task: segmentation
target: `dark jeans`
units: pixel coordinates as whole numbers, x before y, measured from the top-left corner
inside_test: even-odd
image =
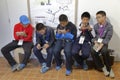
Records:
[[[8,44],[4,47],[1,49],[1,51],[3,55],[7,60],[10,65],[12,66],[16,64],[16,62],[10,53],[10,51],[11,51],[19,47],[22,47],[24,50],[25,56],[24,54],[24,59],[22,60],[22,64],[28,65],[27,64],[28,60],[31,54],[31,50],[33,46],[33,42],[24,42],[22,46],[18,46],[18,41],[13,40],[12,42]]]
[[[76,41],[73,45],[72,50],[72,54],[74,58],[77,62],[77,63],[81,64],[83,61],[84,60],[85,60],[89,57],[91,48],[90,44],[87,42],[82,43],[84,44],[80,44],[77,42]],[[81,50],[82,55],[79,55],[79,51]]]
[[[72,46],[72,41],[71,41],[57,40],[54,47],[53,51],[56,63],[57,66],[61,66],[62,61],[61,56],[61,50],[64,49],[64,51],[66,59],[66,68],[67,70],[71,70],[72,68],[72,56],[71,52]]]
[[[92,48],[91,50],[91,54],[93,58],[93,60],[97,68],[101,68],[101,70],[104,66],[105,65],[106,66],[108,71],[110,71],[111,67],[110,60],[110,56],[108,50],[108,45],[104,45],[102,49],[98,52],[94,52],[96,51]],[[101,53],[101,57],[100,55]]]
[[[47,63],[47,67],[51,67],[51,64],[53,56],[53,50],[52,52],[53,48],[54,47],[49,47],[47,50],[47,59],[45,60],[41,52],[42,49],[40,49],[40,50],[35,47],[37,46],[34,46],[33,51],[35,55],[38,59],[41,64],[43,63]]]

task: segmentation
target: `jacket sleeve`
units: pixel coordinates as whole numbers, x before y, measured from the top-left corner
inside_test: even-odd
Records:
[[[58,30],[60,26],[61,25],[58,25],[56,31],[55,38],[58,39],[62,39],[62,34],[60,34],[59,35]]]
[[[27,37],[24,38],[25,41],[30,40],[33,38],[33,30],[34,30],[32,26],[30,24],[29,33],[28,32]]]
[[[18,30],[17,25],[15,25],[14,28],[14,36],[15,40],[19,40],[20,38],[20,37],[16,35],[16,33]]]
[[[73,28],[71,33],[75,36],[74,37],[73,39],[75,40],[77,36],[77,29],[75,25],[73,23]]]
[[[54,31],[52,28],[50,31],[50,41],[48,42],[49,46],[52,46],[55,40],[55,36]]]
[[[103,40],[103,44],[108,44],[112,37],[113,33],[113,27],[111,25],[108,29],[108,30],[104,39]]]
[[[94,41],[97,41],[97,30],[95,26],[94,27],[95,37],[92,38],[92,42],[94,43]]]
[[[58,30],[60,26],[59,24],[56,29],[56,33],[58,33]]]
[[[36,44],[41,44],[41,42],[39,34],[36,32],[35,31],[36,37]]]

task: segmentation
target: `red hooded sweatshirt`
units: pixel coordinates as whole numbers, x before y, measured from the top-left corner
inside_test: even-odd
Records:
[[[26,41],[31,42],[32,41],[33,31],[34,30],[31,24],[30,24],[26,27],[25,27],[20,23],[19,23],[15,25],[14,28],[14,37],[16,41],[17,39],[17,41],[21,39],[23,39],[23,41]],[[25,37],[21,36],[17,36],[16,33],[17,32],[23,32],[23,31],[28,35]]]

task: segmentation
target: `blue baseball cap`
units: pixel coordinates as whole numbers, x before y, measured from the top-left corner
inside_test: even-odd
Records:
[[[22,24],[26,25],[30,23],[30,21],[26,15],[22,15],[22,17],[21,15],[19,19]]]

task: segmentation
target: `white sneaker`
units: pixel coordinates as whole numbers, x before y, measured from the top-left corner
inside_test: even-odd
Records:
[[[115,75],[112,69],[110,71],[110,75],[108,75],[112,78],[116,77],[115,76]]]
[[[108,76],[109,75],[109,71],[108,73],[107,69],[105,65],[102,69],[102,71],[103,71],[105,76]]]

